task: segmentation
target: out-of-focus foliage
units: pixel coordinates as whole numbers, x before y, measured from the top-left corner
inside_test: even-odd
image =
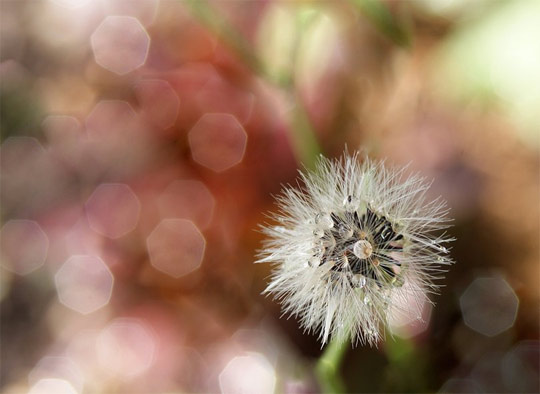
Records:
[[[445,95],[467,102],[494,108],[515,124],[519,136],[527,143],[539,145],[540,141],[540,91],[534,87],[540,85],[540,26],[537,22],[540,18],[540,3],[533,1],[515,1],[497,4],[480,16],[464,22],[440,49],[440,59],[434,64],[432,72]]]

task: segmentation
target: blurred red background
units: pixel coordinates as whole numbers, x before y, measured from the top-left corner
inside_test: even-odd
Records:
[[[261,239],[256,226],[263,222],[283,184],[295,184],[298,168],[310,168],[317,153],[338,157],[344,149],[359,150],[433,179],[432,197],[443,196],[452,208],[455,261],[435,308],[425,305],[420,320],[395,319],[392,336],[377,348],[350,349],[342,370],[350,392],[538,392],[539,364],[539,146],[540,6],[529,1],[441,1],[259,2],[143,0],[2,1],[1,32],[1,279],[2,391],[39,393],[318,392],[311,366],[322,350],[315,337],[303,334],[294,318],[280,318],[279,304],[261,295],[271,267],[253,264]]]

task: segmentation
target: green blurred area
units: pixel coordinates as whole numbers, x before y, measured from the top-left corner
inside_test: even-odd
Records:
[[[518,135],[525,143],[537,145],[540,141],[540,92],[535,87],[540,85],[540,26],[538,22],[540,18],[540,3],[533,1],[497,2],[475,18],[459,25],[441,46],[433,67],[435,82],[442,93],[451,99],[458,100],[464,105],[471,104],[496,111],[515,124]]]

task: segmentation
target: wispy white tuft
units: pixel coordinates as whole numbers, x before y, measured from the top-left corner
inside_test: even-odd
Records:
[[[304,185],[302,189],[287,187],[277,199],[279,211],[271,216],[280,225],[264,225],[263,232],[268,236],[256,262],[269,262],[275,264],[271,280],[265,292],[273,294],[283,305],[284,314],[297,317],[306,331],[318,334],[324,345],[332,336],[343,340],[350,338],[355,342],[374,344],[384,335],[384,327],[388,325],[389,314],[396,309],[396,300],[415,300],[420,304],[428,293],[435,293],[438,287],[434,280],[441,279],[447,265],[452,263],[445,245],[453,239],[440,231],[449,226],[448,210],[443,200],[426,201],[426,192],[430,185],[419,175],[405,176],[404,169],[387,168],[382,162],[375,162],[345,153],[341,159],[332,161],[321,157],[314,172],[300,173]],[[417,305],[411,305],[410,310],[418,311]]]

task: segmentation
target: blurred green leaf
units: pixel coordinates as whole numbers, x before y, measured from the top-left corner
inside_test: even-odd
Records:
[[[296,98],[296,105],[292,115],[291,136],[293,148],[298,161],[304,164],[305,167],[309,169],[314,169],[318,156],[322,153],[318,142],[307,113],[301,102],[300,98]]]
[[[406,47],[410,46],[410,36],[405,28],[390,11],[386,5],[379,0],[349,0],[379,31],[399,46]]]

